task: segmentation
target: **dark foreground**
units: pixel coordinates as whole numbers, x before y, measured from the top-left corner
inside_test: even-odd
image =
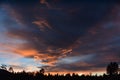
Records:
[[[48,74],[50,75],[44,75],[40,73],[38,73],[35,75],[32,73],[20,72],[22,73],[11,73],[7,71],[3,70],[0,70],[0,80],[120,80],[120,74],[116,75],[107,75],[99,76],[95,75],[97,76],[93,76],[87,75],[88,76],[83,75],[79,76],[76,74],[71,74],[73,75],[67,74],[65,76],[63,75],[57,75],[59,74],[53,75],[55,76]]]

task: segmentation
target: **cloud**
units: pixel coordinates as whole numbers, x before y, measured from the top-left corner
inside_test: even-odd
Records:
[[[51,29],[51,27],[48,22],[43,19],[40,19],[42,20],[32,22],[32,23],[37,25],[40,29],[40,30],[44,31],[44,29],[49,28],[47,29]]]
[[[36,10],[35,11],[31,11],[38,7],[41,9],[39,6],[40,5],[33,6],[35,5],[26,6],[23,10],[19,9],[22,7],[20,5],[18,6],[11,5],[11,7],[17,15],[21,15],[21,18],[21,22],[25,23],[26,27],[26,28],[21,29],[22,31],[28,31],[24,33],[26,34],[26,36],[21,33],[17,33],[21,31],[17,31],[18,30],[21,30],[17,28],[15,33],[12,28],[11,32],[14,34],[22,35],[26,37],[28,33],[29,34],[32,33],[34,38],[35,37],[39,38],[38,39],[42,37],[45,42],[45,44],[50,45],[52,45],[58,47],[64,47],[64,48],[69,46],[74,43],[77,39],[85,33],[87,29],[88,29],[92,26],[90,25],[95,25],[97,20],[101,20],[101,16],[104,16],[107,9],[105,5],[102,5],[101,7],[101,4],[95,5],[93,6],[89,5],[85,8],[79,9],[76,11],[78,13],[75,15],[70,15],[70,13],[67,13],[68,10],[69,12],[69,8],[66,8],[66,7],[70,6],[70,4],[67,5],[69,6],[65,6],[65,8],[67,12],[62,11],[49,9],[45,9],[41,11]],[[34,23],[38,25],[43,28],[46,27],[47,27],[46,31],[45,33],[41,32],[38,26],[31,24]],[[37,23],[36,21],[36,17],[39,18],[43,17],[42,22],[38,19]],[[51,28],[53,28],[53,30],[48,30]],[[41,35],[41,37],[37,37],[39,35]],[[104,6],[104,10],[102,7]],[[92,11],[91,12],[91,13],[88,12]],[[26,16],[24,17],[22,17],[22,16]],[[75,8],[74,6],[73,9]],[[99,8],[101,9],[96,9]],[[65,44],[60,44],[63,43]],[[24,5],[23,7],[25,7]],[[98,16],[99,14],[99,18]],[[48,23],[49,21],[49,25]],[[29,27],[29,31],[28,29]],[[29,9],[30,8],[32,9]],[[45,17],[47,18],[44,18]]]
[[[40,0],[41,5],[42,4],[44,4],[49,8],[51,8],[51,5],[45,0]]]

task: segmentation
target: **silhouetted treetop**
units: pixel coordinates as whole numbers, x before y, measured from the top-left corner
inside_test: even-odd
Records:
[[[114,62],[110,62],[112,63],[108,64],[107,69],[107,74],[109,75],[113,75],[118,74],[118,72],[119,68],[118,63]]]

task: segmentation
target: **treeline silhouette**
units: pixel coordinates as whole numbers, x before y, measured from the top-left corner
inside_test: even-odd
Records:
[[[120,74],[114,75],[108,75],[104,74],[103,76],[99,76],[95,75],[94,76],[90,75],[83,75],[79,76],[78,74],[73,73],[72,75],[68,74],[64,75],[60,75],[56,74],[57,75],[52,75],[50,74],[46,75],[39,73],[38,72],[35,76],[33,73],[29,73],[25,72],[15,73],[3,72],[1,73],[0,74],[0,80],[120,80]]]
[[[74,74],[69,74],[61,75],[57,74],[53,75],[49,73],[50,74],[45,75],[47,74],[44,74],[44,70],[43,68],[38,72],[37,73],[29,72],[21,71],[23,72],[13,72],[11,67],[11,70],[12,72],[6,70],[5,66],[2,66],[2,69],[0,69],[0,80],[120,80],[119,66],[118,68],[117,64],[118,65],[116,62],[112,62],[109,64],[108,65],[106,69],[107,74],[104,74],[100,76],[94,75],[89,74],[91,75],[83,75],[79,76],[78,74],[72,73]]]

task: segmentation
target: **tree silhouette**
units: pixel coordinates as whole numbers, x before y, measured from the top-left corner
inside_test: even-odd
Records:
[[[4,70],[7,70],[7,67],[6,69],[7,65],[1,64],[0,68]]]
[[[110,62],[112,63],[108,64],[107,69],[107,74],[109,75],[113,75],[118,74],[119,67],[117,63],[115,62]]]
[[[41,67],[40,73],[43,74],[44,74],[45,70],[42,68]]]
[[[14,72],[14,71],[12,67],[9,67],[9,72]]]

